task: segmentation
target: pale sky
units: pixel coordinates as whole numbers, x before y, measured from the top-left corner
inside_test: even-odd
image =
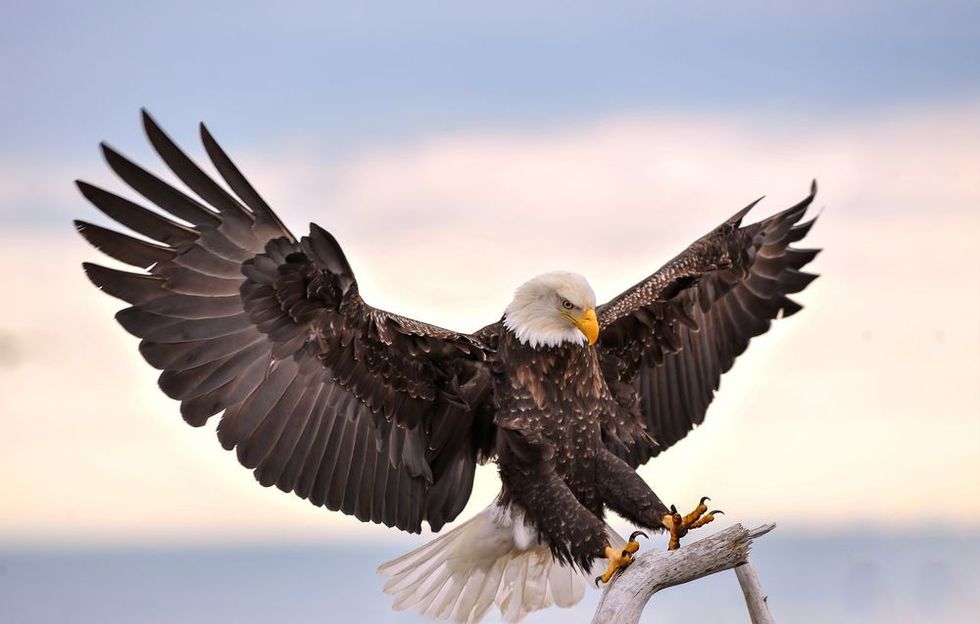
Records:
[[[212,425],[195,431],[155,386],[155,374],[111,315],[123,305],[91,288],[79,268],[83,260],[107,261],[72,232],[70,217],[101,221],[70,185],[76,176],[121,191],[99,158],[95,143],[102,138],[161,172],[138,133],[137,107],[144,104],[193,156],[202,157],[193,122],[204,118],[270,203],[298,235],[314,220],[334,233],[349,256],[368,302],[453,329],[473,330],[499,317],[514,287],[539,272],[561,268],[585,274],[603,301],[634,283],[747,202],[768,195],[748,219],[763,217],[803,198],[814,176],[821,186],[814,208],[822,216],[805,243],[826,249],[811,267],[823,275],[799,297],[807,309],[756,340],[723,381],[704,426],[641,471],[661,497],[684,507],[709,494],[732,522],[774,521],[792,529],[824,531],[869,527],[892,531],[935,525],[950,529],[980,530],[980,80],[960,60],[977,41],[956,16],[971,10],[954,2],[945,18],[931,14],[916,23],[918,5],[904,4],[863,43],[843,22],[812,8],[802,9],[856,53],[845,63],[838,48],[823,59],[793,48],[769,74],[753,66],[792,34],[817,42],[823,33],[807,29],[747,44],[732,60],[709,50],[665,66],[662,83],[648,82],[638,58],[658,59],[638,32],[628,63],[579,93],[580,76],[558,58],[590,59],[580,44],[594,39],[627,48],[610,21],[588,25],[588,10],[577,7],[549,49],[537,49],[521,20],[495,22],[508,36],[503,68],[491,63],[490,47],[463,55],[486,80],[451,73],[419,42],[434,32],[446,34],[437,17],[420,15],[397,32],[418,68],[417,83],[363,73],[386,65],[387,50],[350,62],[349,90],[331,90],[292,67],[253,102],[238,101],[208,61],[179,75],[125,84],[130,64],[105,46],[81,46],[81,59],[31,59],[0,67],[0,75],[26,85],[0,107],[0,257],[6,296],[0,323],[0,474],[0,543],[232,542],[392,538],[392,531],[311,506],[298,498],[262,487],[216,442]],[[374,32],[359,16],[346,15],[345,37],[283,18],[271,27],[297,34],[302,48],[359,50]],[[482,470],[467,515],[488,503],[498,488],[492,467]],[[86,44],[99,32],[59,24],[42,35]],[[459,18],[478,43],[492,40],[493,31],[479,12]],[[766,5],[757,11],[772,28],[795,28],[793,17]],[[136,57],[163,72],[167,59],[137,45]],[[77,101],[31,107],[44,94],[75,93]],[[123,16],[111,36],[128,39],[140,16]],[[730,87],[733,73],[745,78],[728,96],[707,74],[716,69]],[[308,88],[303,101],[286,98],[290,77]],[[537,69],[550,69],[554,87],[536,92]],[[4,45],[30,52],[25,33],[12,33]],[[75,70],[85,58],[94,68],[88,84]],[[45,62],[53,71],[31,77],[27,68]],[[325,76],[344,75],[344,66],[326,63]],[[873,22],[877,14],[864,8],[853,20]],[[695,27],[716,33],[715,15]],[[900,41],[914,41],[916,54],[901,52]],[[751,86],[765,86],[780,97],[761,96]],[[252,51],[245,58],[267,72]],[[796,80],[810,71],[814,84]]]

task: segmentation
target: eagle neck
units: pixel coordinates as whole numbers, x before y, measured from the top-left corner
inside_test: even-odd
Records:
[[[603,383],[595,348],[587,344],[569,343],[533,346],[520,340],[512,331],[506,329],[500,346],[504,368],[509,369],[525,382],[545,386],[556,385],[559,394],[570,392],[583,396],[601,396]]]

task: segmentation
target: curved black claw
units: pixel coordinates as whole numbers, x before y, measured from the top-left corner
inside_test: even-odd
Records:
[[[725,515],[723,511],[721,510],[713,510],[708,512],[708,515]]]
[[[670,513],[674,515],[678,513],[675,505],[672,504],[670,508]]]
[[[601,576],[596,576],[594,581],[597,588],[599,588],[599,584],[601,580]]]
[[[646,539],[649,539],[648,535],[644,532],[639,530],[637,530],[632,533],[627,541],[630,542],[636,541],[635,540],[637,536],[642,536]]]
[[[699,504],[702,505],[706,502],[704,501],[708,501],[712,500],[708,497],[704,495],[701,499]]]

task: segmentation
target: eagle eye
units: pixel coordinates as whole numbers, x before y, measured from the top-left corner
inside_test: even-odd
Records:
[[[571,309],[574,307],[572,303],[568,300],[563,298],[561,301],[561,304],[564,309]]]

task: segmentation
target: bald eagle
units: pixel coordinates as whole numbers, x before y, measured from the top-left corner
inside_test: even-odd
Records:
[[[374,308],[361,298],[352,268],[332,234],[312,223],[308,236],[294,237],[202,125],[203,145],[225,187],[192,162],[144,111],[144,132],[165,163],[196,197],[168,184],[103,143],[103,154],[114,172],[162,213],[80,180],[77,187],[94,206],[140,238],[81,221],[74,224],[84,238],[107,255],[143,271],[132,272],[86,263],[83,268],[95,286],[129,304],[115,319],[140,340],[139,351],[148,363],[161,371],[159,387],[179,403],[184,421],[197,427],[219,413],[218,438],[261,483],[355,517],[417,534],[425,521],[434,532],[459,515],[471,494],[476,464],[497,463],[503,490],[487,510],[415,551],[381,566],[397,608],[415,607],[430,616],[475,622],[495,604],[509,622],[553,603],[566,607],[581,598],[592,564],[607,566],[600,580],[607,581],[637,552],[636,534],[626,543],[603,522],[607,508],[643,528],[669,531],[671,549],[687,531],[712,521],[704,501],[685,517],[665,505],[634,470],[701,424],[724,371],[773,320],[802,309],[787,296],[803,289],[816,277],[801,270],[819,251],[789,247],[804,237],[814,221],[801,222],[816,190],[798,204],[752,225],[741,225],[751,205],[733,215],[649,277],[601,306],[585,278],[573,273],[546,273],[520,286],[498,322],[466,335]]]

